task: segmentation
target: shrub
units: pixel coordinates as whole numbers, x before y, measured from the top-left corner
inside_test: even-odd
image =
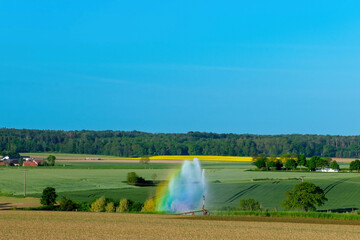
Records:
[[[48,207],[52,208],[53,206],[56,202],[57,195],[55,190],[56,189],[52,187],[48,187],[44,189],[41,198],[40,203],[45,206]]]
[[[133,185],[144,184],[146,182],[144,178],[140,177],[134,172],[129,172],[127,175],[127,183]]]
[[[241,199],[239,202],[239,204],[238,209],[244,211],[259,211],[261,208],[260,204],[255,199],[251,198],[246,198],[248,199]]]
[[[105,212],[115,212],[115,207],[113,202],[109,202],[106,206],[105,208]]]
[[[74,211],[78,208],[78,204],[72,200],[70,199],[68,199],[64,196],[63,196],[60,202],[59,209],[61,211]]]
[[[89,203],[85,203],[83,202],[78,204],[78,209],[77,207],[78,211],[86,212],[89,212],[90,210],[91,205]]]
[[[131,212],[140,212],[142,209],[144,205],[143,203],[136,201],[134,202],[130,201],[130,205],[129,210]]]
[[[129,201],[126,199],[122,199],[121,201],[120,199],[119,206],[117,209],[117,212],[127,212],[129,209]]]
[[[54,166],[55,164],[56,157],[52,155],[49,155],[46,160],[47,160],[47,164],[50,166]]]
[[[102,197],[98,199],[93,203],[91,205],[90,211],[95,212],[103,212],[105,211],[106,199],[103,197]]]
[[[145,202],[143,208],[140,210],[143,212],[150,212],[155,210],[155,201],[152,197],[151,199],[149,199],[146,201]]]

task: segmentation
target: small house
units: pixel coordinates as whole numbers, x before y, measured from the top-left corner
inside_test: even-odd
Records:
[[[318,169],[315,171],[320,172],[339,172],[339,169],[333,169],[329,167],[324,168]]]

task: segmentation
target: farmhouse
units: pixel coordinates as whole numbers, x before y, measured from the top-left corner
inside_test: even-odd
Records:
[[[15,158],[17,159],[5,159],[3,162],[5,166],[18,166],[19,164],[19,159]]]
[[[24,161],[23,164],[24,167],[37,167],[38,165],[38,163],[34,161]]]
[[[23,166],[26,167],[35,167],[39,166],[42,162],[44,160],[40,159],[34,159],[30,158],[30,159],[23,162]]]
[[[333,169],[329,167],[324,168],[318,169],[315,171],[320,172],[339,172],[339,169]]]

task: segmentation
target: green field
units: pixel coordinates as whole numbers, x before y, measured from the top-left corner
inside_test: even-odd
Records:
[[[66,196],[77,201],[88,201],[103,196],[118,200],[122,198],[127,198],[139,201],[143,201],[155,195],[156,187],[142,187],[130,186],[125,182],[127,173],[133,171],[149,181],[155,172],[158,180],[166,180],[168,176],[179,168],[181,164],[167,163],[151,163],[146,166],[137,162],[131,163],[94,161],[96,162],[65,162],[57,161],[57,167],[20,168],[22,167],[0,167],[0,192],[3,194],[19,196],[23,195],[24,169],[26,169],[27,185],[27,195],[36,197],[40,196],[43,189],[48,186],[55,187],[60,196]],[[281,203],[285,197],[284,192],[292,188],[296,184],[300,182],[299,177],[304,176],[306,181],[310,181],[320,186],[324,189],[329,200],[320,210],[343,211],[360,208],[360,191],[356,191],[360,186],[360,173],[327,173],[305,172],[290,172],[282,171],[276,172],[248,171],[254,167],[249,163],[239,162],[202,162],[202,166],[205,170],[208,183],[207,205],[208,209],[219,209],[225,207],[237,207],[239,199],[252,197],[259,201],[264,208],[282,210]]]

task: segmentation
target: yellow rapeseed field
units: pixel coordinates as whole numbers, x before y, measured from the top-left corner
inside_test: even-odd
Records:
[[[227,156],[212,156],[206,155],[208,156],[198,155],[161,155],[159,156],[152,156],[148,158],[151,160],[191,160],[195,158],[197,158],[201,161],[222,161],[241,162],[251,162],[253,158],[249,157]],[[142,158],[138,158],[136,159],[140,159]]]
[[[2,211],[0,214],[0,239],[48,239],[46,240],[56,239],[154,239],[158,240],[163,239],[265,239],[269,240],[296,239],[302,239],[306,240],[313,239],[359,239],[360,233],[360,225],[343,225],[334,223],[330,224],[316,223],[318,224],[298,222],[278,222],[274,221],[270,222],[261,218],[232,218],[230,217],[222,219],[212,218],[196,218],[196,216],[190,216],[143,214],[127,214],[115,213],[67,212],[25,211]]]

